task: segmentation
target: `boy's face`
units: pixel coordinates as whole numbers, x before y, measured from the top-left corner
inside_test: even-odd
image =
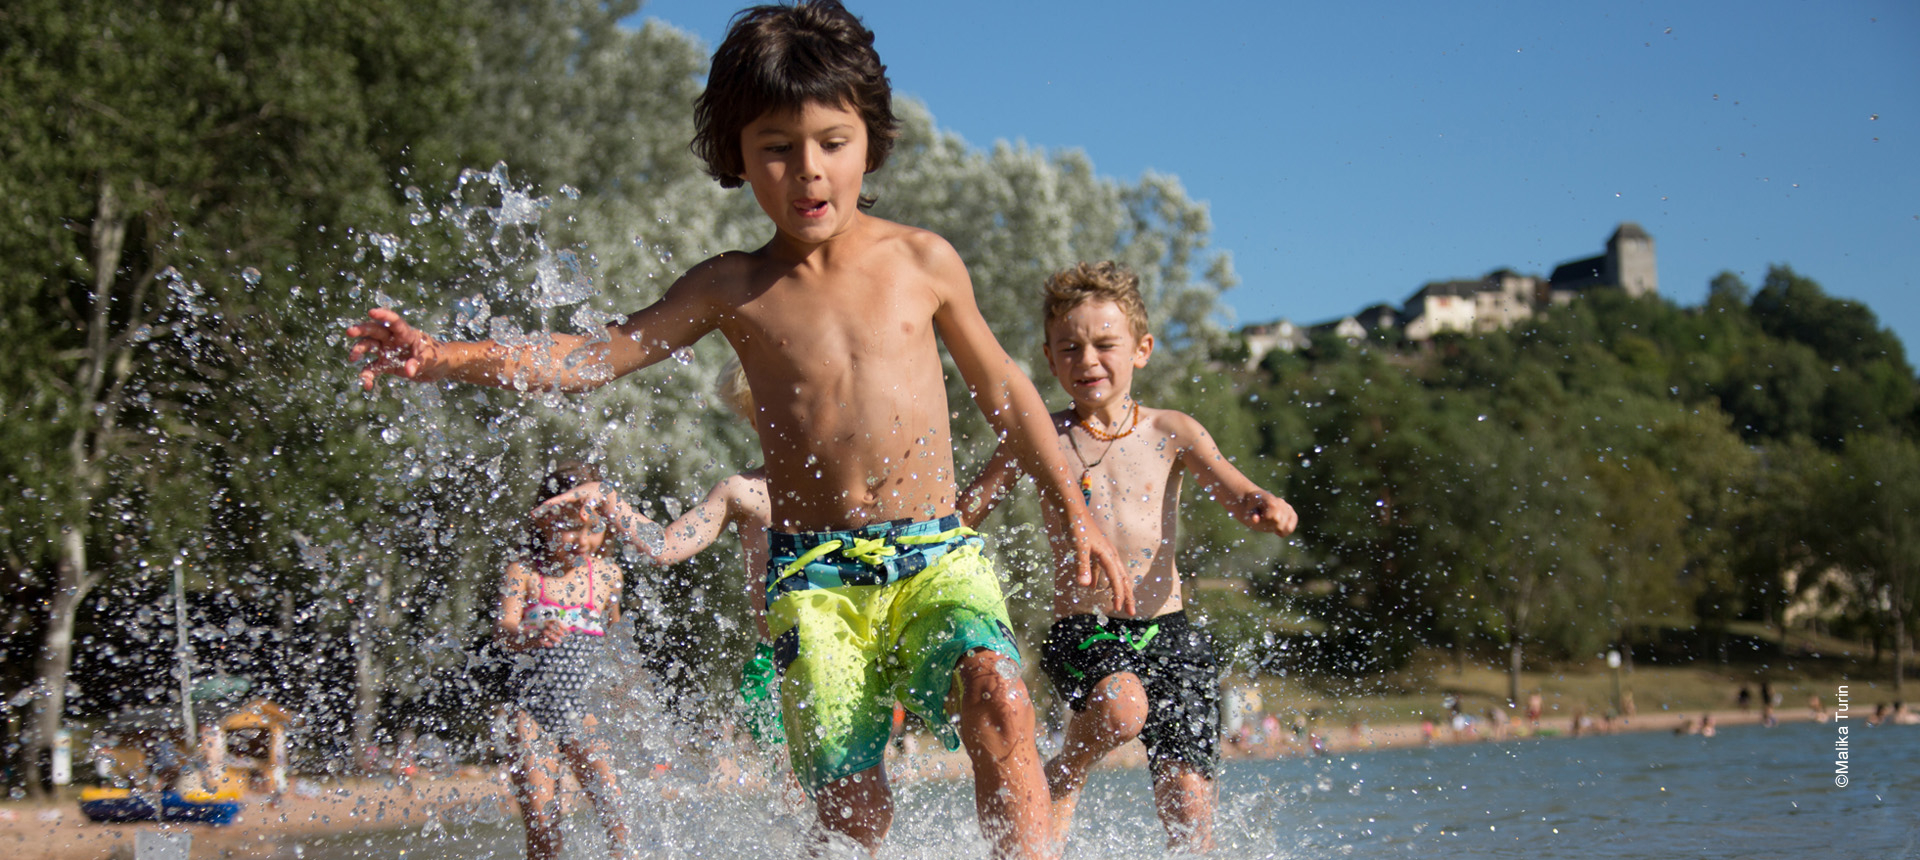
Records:
[[[1145,366],[1153,350],[1153,338],[1150,333],[1136,339],[1125,313],[1113,301],[1101,299],[1084,302],[1048,323],[1044,349],[1050,370],[1078,407],[1088,410],[1122,402],[1129,394],[1134,371]]]
[[[752,188],[757,202],[782,234],[808,244],[819,244],[843,232],[855,219],[867,162],[867,127],[859,114],[845,107],[808,103],[796,111],[768,111],[742,129],[743,178]]]

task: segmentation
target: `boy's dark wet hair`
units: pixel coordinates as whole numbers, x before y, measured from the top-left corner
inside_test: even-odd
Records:
[[[714,55],[705,91],[694,101],[695,132],[690,148],[704,162],[707,172],[728,189],[743,185],[744,161],[740,137],[744,127],[768,112],[798,110],[809,104],[844,107],[862,116],[868,132],[867,172],[883,166],[898,134],[898,123],[891,109],[891,91],[885,68],[873,47],[873,34],[837,0],[805,0],[794,5],[763,5],[745,9],[734,17],[727,35]],[[871,205],[871,199],[862,197],[862,207]]]

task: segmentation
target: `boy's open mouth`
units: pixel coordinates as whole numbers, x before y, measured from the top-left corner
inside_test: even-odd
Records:
[[[828,201],[807,199],[794,202],[794,207],[802,216],[815,217],[824,214]]]

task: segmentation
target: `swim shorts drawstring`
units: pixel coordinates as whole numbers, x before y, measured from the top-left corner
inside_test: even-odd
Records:
[[[923,535],[903,535],[890,538],[885,537],[874,539],[853,537],[851,548],[842,553],[843,557],[878,567],[897,554],[896,547],[888,543],[912,546],[944,543],[960,537],[977,537],[978,532],[964,525],[935,534]],[[774,581],[774,586],[788,578],[804,571],[809,564],[846,546],[840,539],[831,539],[816,545],[782,568],[781,575]]]

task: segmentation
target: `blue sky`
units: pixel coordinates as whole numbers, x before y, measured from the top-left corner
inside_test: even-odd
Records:
[[[1920,335],[1920,5],[1908,2],[1298,4],[1269,2],[917,3],[848,1],[871,28],[896,90],[927,102],[939,124],[981,147],[1002,139],[1086,151],[1100,173],[1129,181],[1148,170],[1178,175],[1192,196],[1210,203],[1216,245],[1231,252],[1242,283],[1224,297],[1239,321],[1320,322],[1383,300],[1398,304],[1427,280],[1477,276],[1500,266],[1544,275],[1557,263],[1599,253],[1618,221],[1635,220],[1656,238],[1662,293],[1683,304],[1699,304],[1713,275],[1731,269],[1756,287],[1771,263],[1788,263],[1835,294],[1863,301],[1914,350]],[[641,11],[715,44],[740,2],[656,0]]]

